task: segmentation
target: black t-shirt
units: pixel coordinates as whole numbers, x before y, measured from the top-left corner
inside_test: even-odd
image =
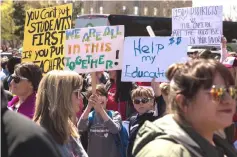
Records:
[[[132,155],[132,150],[136,136],[138,132],[138,131],[142,125],[143,125],[146,120],[153,122],[155,120],[159,118],[156,116],[154,116],[154,112],[147,112],[149,113],[145,113],[141,115],[137,115],[133,116],[129,119],[129,142],[127,152],[127,157],[131,157],[132,156],[131,153]]]
[[[2,157],[61,157],[61,155],[58,150],[56,144],[49,134],[42,128],[26,117],[24,116],[9,110],[6,108],[2,108],[1,115],[1,142],[2,148],[1,152]]]

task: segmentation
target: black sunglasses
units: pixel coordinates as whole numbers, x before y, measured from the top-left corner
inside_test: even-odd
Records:
[[[29,80],[27,78],[19,76],[12,75],[11,78],[15,83],[18,83],[22,80]]]
[[[152,99],[150,98],[144,98],[140,99],[134,99],[133,102],[134,104],[138,104],[143,103],[143,104],[147,103]]]

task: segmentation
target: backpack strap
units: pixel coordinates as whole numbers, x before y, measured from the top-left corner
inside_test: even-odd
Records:
[[[107,111],[108,116],[112,119],[113,118],[113,114],[114,112],[110,110]]]
[[[121,132],[123,131],[123,125],[121,125],[121,131],[120,129],[119,133],[115,134],[112,134],[114,138],[115,143],[117,147],[118,149],[119,147],[120,156],[123,157],[124,157],[125,154],[123,153],[126,153],[126,150],[124,150],[124,147],[120,133]],[[112,118],[114,113],[115,112],[110,110],[108,111],[107,112],[107,113],[112,120]]]
[[[89,127],[92,123],[94,119],[95,115],[95,111],[91,111],[93,112],[90,112],[88,117],[89,125]],[[112,119],[113,115],[113,111],[109,110],[107,112],[108,116]]]

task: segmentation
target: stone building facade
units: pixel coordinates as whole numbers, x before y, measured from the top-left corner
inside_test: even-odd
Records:
[[[172,8],[188,7],[192,7],[192,1],[188,0],[184,0],[174,1],[176,0],[170,1],[161,0],[159,1],[82,1],[82,6],[81,11],[78,15],[87,14],[124,14],[128,15],[149,16],[170,17],[171,17],[171,12]]]

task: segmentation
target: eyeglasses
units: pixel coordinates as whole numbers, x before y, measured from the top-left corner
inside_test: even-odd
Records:
[[[11,75],[12,80],[16,83],[18,83],[22,80],[29,80],[27,78],[19,76],[13,75]]]
[[[134,104],[138,104],[143,103],[143,104],[147,103],[152,99],[150,98],[143,98],[139,99],[134,99],[133,102]]]
[[[218,87],[214,85],[213,85],[211,90],[210,93],[212,96],[214,100],[218,101],[223,100],[226,93],[228,93],[231,97],[232,99],[236,100],[237,98],[237,87],[231,86],[227,88],[222,87]]]
[[[72,92],[75,93],[78,99],[80,99],[82,97],[81,90],[82,89],[77,89]]]

